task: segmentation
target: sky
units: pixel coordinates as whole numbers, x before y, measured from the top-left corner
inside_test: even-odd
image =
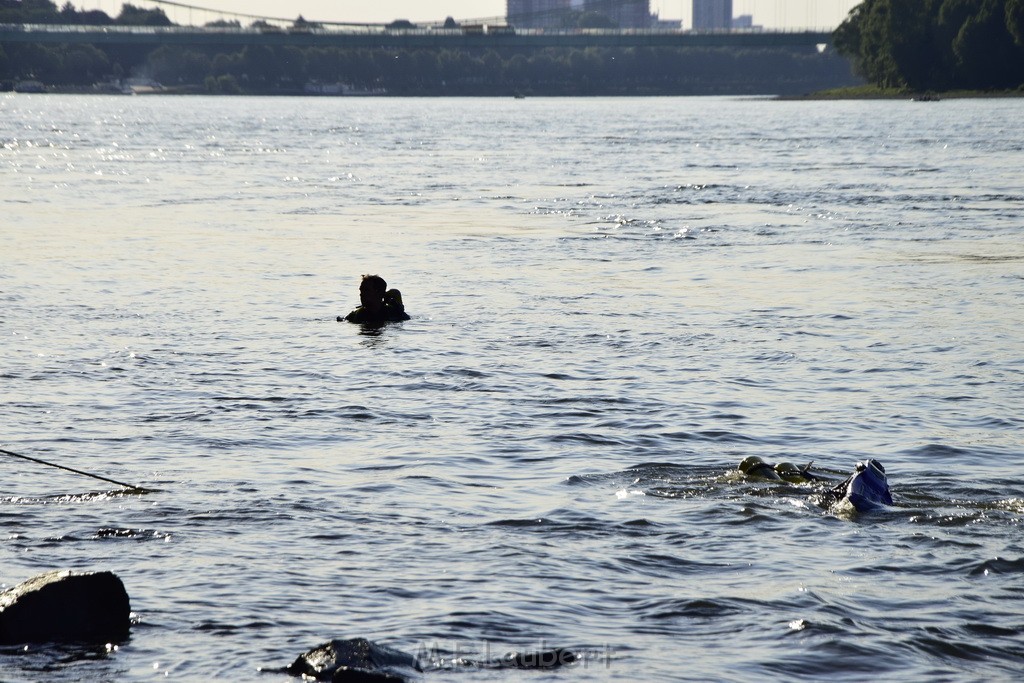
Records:
[[[400,18],[416,22],[441,21],[449,15],[457,19],[481,19],[505,16],[506,0],[375,0],[371,2],[350,0],[173,0],[179,4],[239,13],[293,19],[300,14],[308,20],[347,22],[385,23]],[[769,28],[816,28],[831,29],[838,25],[859,0],[733,0],[734,16],[753,14],[754,23]],[[683,20],[683,28],[692,26],[691,0],[651,0],[651,10],[659,13],[662,19]],[[179,24],[201,24],[216,18],[197,11],[156,4],[150,0],[126,0],[138,7],[162,7],[171,20]],[[125,0],[70,0],[79,9],[99,9],[116,16]],[[59,7],[66,0],[54,0]]]

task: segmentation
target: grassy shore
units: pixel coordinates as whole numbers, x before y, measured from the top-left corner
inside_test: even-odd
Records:
[[[884,88],[872,85],[860,85],[819,91],[800,96],[784,96],[779,99],[801,100],[904,99],[929,100],[933,101],[947,99],[1020,97],[1024,97],[1024,85],[1014,90],[960,90],[936,92],[932,91],[923,92],[902,88]]]

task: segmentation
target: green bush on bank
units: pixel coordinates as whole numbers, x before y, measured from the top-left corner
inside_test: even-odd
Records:
[[[1024,0],[863,0],[835,31],[835,48],[852,59],[856,71],[873,85],[885,89],[906,89],[910,91],[995,90],[1015,89],[1024,84]]]

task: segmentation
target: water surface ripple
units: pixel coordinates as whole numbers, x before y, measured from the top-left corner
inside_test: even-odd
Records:
[[[0,460],[0,555],[7,587],[52,568],[110,569],[126,581],[137,623],[119,648],[0,648],[1,680],[288,680],[265,672],[329,637],[366,637],[425,657],[429,680],[519,680],[508,672],[461,670],[444,662],[547,647],[571,647],[586,657],[569,671],[530,674],[535,681],[1016,680],[1024,660],[1024,459],[1024,275],[1021,100],[913,102],[791,102],[718,98],[450,100],[84,97],[0,95],[0,360],[4,400],[1,447],[160,490],[143,496],[16,460]],[[896,505],[854,518],[820,508],[812,487],[741,480],[731,470],[748,455],[814,465],[836,479],[869,456],[886,465]],[[334,321],[355,305],[358,276],[374,271],[402,290],[412,319],[377,331]]]

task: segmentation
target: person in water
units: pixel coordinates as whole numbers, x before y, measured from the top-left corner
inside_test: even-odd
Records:
[[[812,462],[801,468],[785,462],[772,465],[765,462],[758,456],[749,456],[740,463],[739,470],[748,477],[755,479],[803,484],[818,481],[827,482],[828,488],[821,492],[819,499],[823,507],[830,508],[846,501],[859,512],[866,512],[880,507],[894,505],[884,467],[879,461],[872,459],[856,463],[855,470],[848,478],[837,484],[811,472]]]
[[[782,462],[774,465],[764,462],[759,456],[748,456],[740,464],[738,469],[749,477],[768,480],[782,480],[792,483],[806,483],[820,479],[810,472],[813,462],[801,468],[787,462]]]
[[[410,316],[406,314],[400,291],[396,289],[388,289],[386,281],[378,275],[363,275],[359,288],[361,305],[344,317],[338,316],[337,321],[345,320],[349,322],[377,324],[387,322],[410,320]]]

